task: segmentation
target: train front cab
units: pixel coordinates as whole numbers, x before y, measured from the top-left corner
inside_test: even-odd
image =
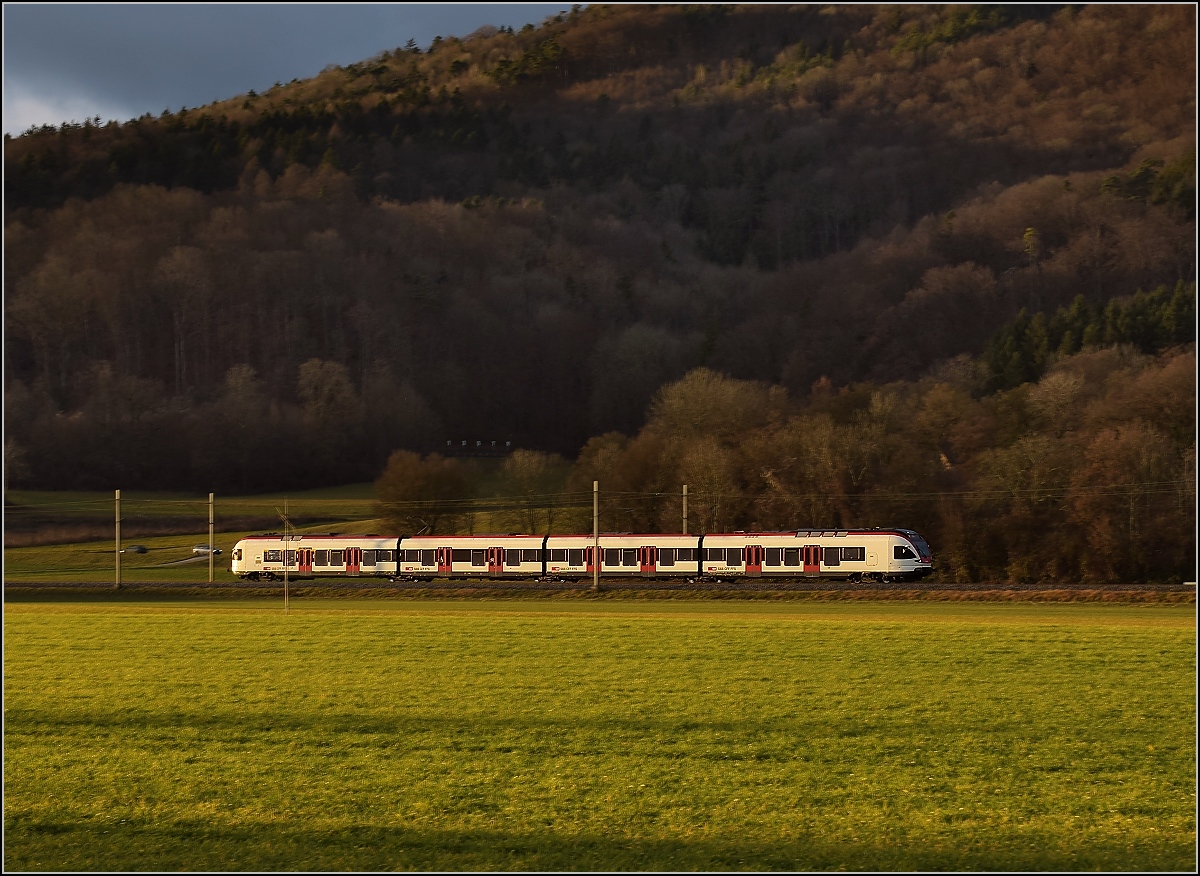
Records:
[[[932,562],[929,547],[917,533],[909,530],[800,530],[792,532],[772,533],[738,533],[707,535],[702,538],[700,574],[708,578],[749,577],[814,578],[861,580],[915,580],[932,572]]]
[[[910,530],[896,530],[888,533],[887,560],[888,577],[898,580],[918,580],[930,574],[933,570],[931,551],[930,547],[920,535]]]

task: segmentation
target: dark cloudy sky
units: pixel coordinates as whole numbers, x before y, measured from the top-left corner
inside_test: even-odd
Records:
[[[540,23],[549,15],[570,9],[570,4],[179,4],[3,4],[4,45],[3,129],[14,136],[30,126],[95,117],[124,121],[144,113],[198,106],[291,79],[311,77],[330,64],[348,64],[403,45],[412,37],[424,49],[435,36],[465,36],[484,24],[520,26]]]

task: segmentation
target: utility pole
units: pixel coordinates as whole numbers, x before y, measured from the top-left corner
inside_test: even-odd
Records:
[[[120,490],[116,489],[115,495],[115,590],[121,590],[121,523],[120,500]]]
[[[289,533],[290,521],[288,515],[287,500],[285,499],[282,513],[277,506],[275,509],[281,520],[283,525],[282,541],[283,545],[281,556],[283,567],[284,597],[284,604],[285,614],[289,613],[289,565],[288,561]]]
[[[285,497],[283,518],[284,524],[284,547],[283,556],[284,578],[284,597],[285,615],[289,610],[289,574],[288,549],[290,541],[289,536],[289,524],[287,499]]]
[[[599,544],[598,513],[598,480],[593,482],[593,592],[599,592],[599,578],[601,558]]]
[[[209,557],[209,568],[208,580],[211,585],[214,580],[214,545],[213,541],[214,535],[214,495],[211,491],[208,496],[208,535]]]
[[[682,490],[682,532],[684,535],[688,534],[688,509],[687,505],[688,493],[688,485],[684,483]]]

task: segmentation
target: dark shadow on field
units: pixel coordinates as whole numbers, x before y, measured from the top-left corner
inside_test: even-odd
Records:
[[[635,826],[616,821],[606,833],[577,833],[556,829],[552,814],[522,823],[493,812],[427,814],[422,823],[488,816],[491,823],[516,829],[463,830],[366,824],[339,829],[307,829],[300,817],[281,812],[278,822],[225,824],[177,820],[160,823],[122,816],[130,811],[123,805],[104,821],[62,821],[45,812],[5,812],[5,870],[70,871],[389,871],[611,871],[1001,870],[1034,871],[1190,870],[1195,852],[1193,834],[1180,828],[1155,838],[1029,826],[999,815],[991,825],[963,825],[946,813],[940,821],[865,825],[856,833],[842,820],[842,836],[822,836],[818,829],[778,836],[769,817],[750,835],[711,831],[697,823],[695,836],[678,836],[680,829],[654,820]],[[734,769],[754,769],[750,761],[788,761],[797,756],[793,738],[808,732],[804,726],[653,717],[611,717],[589,723],[591,732],[559,739],[568,722],[543,719],[405,716],[381,718],[328,713],[318,719],[270,712],[252,717],[163,711],[85,714],[22,711],[7,715],[6,742],[21,747],[25,736],[56,738],[69,725],[100,741],[132,734],[148,749],[167,747],[184,730],[202,769],[225,761],[223,755],[242,746],[277,746],[279,751],[299,742],[293,766],[302,773],[308,768],[303,749],[311,746],[331,758],[321,770],[337,769],[338,756],[364,748],[455,751],[490,762],[510,756],[554,759],[595,754],[596,743],[655,738],[662,757],[675,757],[673,738],[687,744],[686,758]],[[880,733],[880,727],[849,721],[838,730],[843,738]],[[873,753],[880,763],[897,754],[884,745]],[[795,811],[780,811],[780,823],[796,824]],[[216,749],[196,750],[197,736]],[[686,743],[689,733],[700,733],[705,739]],[[629,830],[666,836],[628,836]]]
[[[681,839],[640,839],[621,836],[618,827],[609,835],[556,833],[551,831],[457,831],[365,826],[334,830],[311,830],[267,824],[227,828],[198,823],[165,825],[125,823],[79,824],[42,822],[6,825],[4,870],[246,871],[419,870],[631,871],[968,870],[1190,869],[1192,847],[1164,840],[1154,848],[1135,848],[1128,842],[1080,841],[1075,848],[1061,848],[1061,839],[1001,828],[983,841],[973,838],[961,843],[950,833],[932,842],[910,837],[897,844],[877,839],[832,840],[810,835],[776,840],[753,839],[724,836]]]
[[[399,747],[412,750],[433,747],[464,751],[484,751],[543,755],[573,748],[572,733],[577,738],[654,738],[660,747],[687,733],[726,735],[741,742],[739,752],[719,752],[719,759],[792,760],[795,751],[756,751],[753,742],[782,731],[791,739],[829,730],[828,720],[820,714],[776,717],[753,721],[664,715],[588,716],[585,727],[572,717],[460,715],[396,714],[385,716],[339,713],[329,710],[313,714],[257,711],[254,715],[130,708],[119,712],[56,711],[6,708],[6,732],[14,739],[26,734],[43,737],[84,730],[90,737],[157,739],[180,736],[220,745],[277,744],[285,738],[288,744],[327,746],[335,737],[341,747],[368,745],[380,749]],[[886,713],[867,719],[842,718],[838,723],[839,737],[848,738],[877,733],[892,720]],[[992,720],[989,729],[1003,731],[1005,727]]]

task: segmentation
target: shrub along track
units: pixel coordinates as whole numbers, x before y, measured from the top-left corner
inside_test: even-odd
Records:
[[[1118,584],[1102,586],[1078,584],[938,583],[859,583],[797,580],[783,581],[741,580],[682,582],[601,579],[599,591],[593,591],[590,581],[527,580],[498,582],[454,579],[443,582],[392,582],[369,578],[314,583],[310,580],[289,583],[290,598],[337,597],[503,598],[508,597],[778,599],[839,599],[1033,601],[1072,602],[1086,601],[1192,603],[1196,597],[1196,584]],[[5,583],[5,599],[95,595],[152,597],[255,598],[283,597],[283,582],[198,583],[194,582],[136,582],[123,584],[119,590],[110,582],[53,582]]]

